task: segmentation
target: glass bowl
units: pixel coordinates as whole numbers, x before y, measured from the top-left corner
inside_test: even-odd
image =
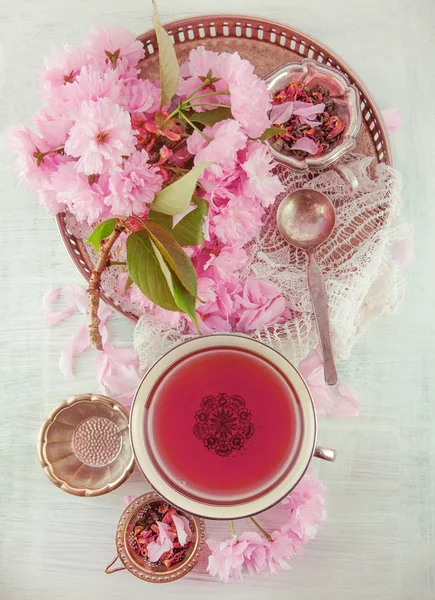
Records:
[[[302,82],[308,86],[319,85],[326,87],[334,98],[338,116],[345,126],[344,132],[339,139],[332,143],[328,149],[320,155],[310,156],[300,158],[277,148],[275,141],[271,137],[266,142],[276,160],[297,170],[320,169],[329,166],[355,147],[356,139],[361,127],[362,119],[359,94],[357,88],[349,83],[344,74],[337,69],[324,65],[309,59],[305,59],[300,62],[293,62],[281,65],[264,77],[265,82],[272,97],[291,83]]]

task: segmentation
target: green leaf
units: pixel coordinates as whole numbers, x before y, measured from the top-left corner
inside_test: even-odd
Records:
[[[166,214],[151,210],[147,217],[147,221],[151,221],[160,225],[168,231],[172,231],[173,221],[172,216]]]
[[[196,297],[197,291],[197,280],[195,270],[189,257],[170,233],[156,223],[146,221],[145,223],[147,232],[154,243],[162,255],[169,267],[179,279],[181,283],[192,295]]]
[[[92,244],[92,245],[96,253],[99,251],[99,247],[101,242],[112,234],[115,229],[116,225],[116,220],[117,219],[114,218],[104,221],[97,226],[87,240],[88,243]]]
[[[192,121],[198,123],[203,124],[207,126],[211,126],[223,120],[233,118],[230,107],[222,107],[215,109],[211,110],[207,110],[204,112],[194,112],[194,111],[187,113],[188,118]]]
[[[127,263],[130,276],[134,282],[144,294],[148,298],[157,305],[167,310],[174,311],[179,311],[179,308],[174,299],[172,291],[168,285],[166,277],[156,256],[152,246],[151,240],[147,231],[143,229],[133,232],[128,236],[126,244],[127,252]]]
[[[197,319],[196,310],[196,297],[188,292],[181,284],[176,276],[173,275],[173,292],[175,301],[179,307],[182,311],[189,316],[195,325],[199,333],[201,333],[199,327]]]
[[[178,88],[180,70],[173,43],[170,37],[164,28],[159,17],[155,0],[152,0],[153,8],[153,24],[156,34],[159,51],[159,64],[160,74],[161,96],[161,102],[162,106],[168,105]]]
[[[178,222],[176,226],[172,229],[171,233],[178,243],[182,246],[195,246],[201,244],[204,240],[203,228],[204,222],[209,210],[209,203],[204,199],[199,197],[193,196],[192,201],[197,207]]]
[[[150,239],[153,250],[158,261],[163,274],[164,275],[169,288],[174,297],[173,283],[172,274],[168,266],[164,260],[159,250],[151,238]]]
[[[196,188],[198,179],[204,171],[213,162],[203,162],[165,188],[156,195],[155,199],[149,206],[152,211],[163,213],[169,215],[173,215],[180,214],[186,211],[190,203]]]
[[[258,139],[263,142],[272,137],[286,131],[284,128],[271,125],[273,126],[268,127]]]
[[[125,293],[130,287],[133,283],[133,281],[129,274],[129,276],[127,278],[124,290]]]

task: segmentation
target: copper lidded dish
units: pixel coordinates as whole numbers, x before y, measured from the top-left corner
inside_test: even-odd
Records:
[[[38,447],[40,462],[50,480],[62,490],[77,496],[98,496],[109,492],[117,488],[129,477],[134,467],[134,459],[129,440],[129,414],[123,406],[108,397],[94,394],[83,394],[70,397],[50,414],[41,429]]]
[[[310,59],[304,59],[299,62],[291,62],[280,66],[265,76],[264,80],[272,97],[292,83],[302,83],[308,87],[322,86],[328,90],[334,103],[337,114],[344,126],[343,134],[322,153],[313,156],[306,153],[306,157],[301,157],[286,149],[280,139],[275,137],[269,138],[266,143],[276,159],[280,162],[297,170],[318,169],[327,167],[338,160],[344,155],[355,147],[362,122],[361,103],[359,93],[356,87],[350,84],[344,74],[337,69]]]

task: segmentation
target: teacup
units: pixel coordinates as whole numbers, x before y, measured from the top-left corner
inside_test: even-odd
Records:
[[[314,404],[307,386],[301,375],[283,355],[261,342],[237,334],[218,334],[196,338],[179,345],[168,352],[149,369],[138,388],[131,411],[130,424],[131,443],[137,463],[154,489],[171,504],[193,514],[212,519],[236,519],[259,513],[277,503],[295,487],[304,474],[313,455],[333,462],[336,453],[331,449],[316,447],[317,418]]]

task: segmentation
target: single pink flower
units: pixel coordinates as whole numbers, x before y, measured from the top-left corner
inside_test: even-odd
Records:
[[[239,542],[247,542],[247,545],[243,552],[244,558],[244,565],[250,574],[265,572],[266,566],[267,547],[268,541],[256,532],[248,531],[243,533],[239,537]]]
[[[24,126],[17,126],[8,133],[8,147],[18,155],[14,165],[19,175],[20,179],[26,182],[32,191],[44,191],[51,188],[52,177],[57,171],[60,164],[66,161],[66,158],[57,152],[50,152],[45,155],[51,148],[45,140],[29,129]],[[62,206],[54,203],[52,212],[58,212],[62,210]]]
[[[242,290],[235,294],[235,311],[237,320],[236,329],[241,332],[248,333],[260,329],[266,325],[283,322],[285,317],[286,309],[286,303],[281,290],[275,285],[251,277],[246,280]]]
[[[247,178],[243,186],[243,192],[246,197],[253,197],[257,199],[263,207],[268,208],[274,203],[278,195],[284,192],[285,189],[278,176],[273,174],[272,171],[276,164],[268,148],[262,142],[254,142],[249,144],[246,161],[242,164],[242,169],[246,172]]]
[[[120,62],[129,67],[136,67],[139,61],[143,58],[144,54],[143,44],[139,41],[134,33],[122,27],[118,26],[108,28],[100,25],[100,27],[91,29],[87,40],[84,47],[87,55],[90,61],[106,61],[114,66],[118,66]]]
[[[312,395],[318,414],[322,416],[326,414],[339,417],[353,417],[358,415],[358,407],[359,403],[354,394],[348,386],[341,382],[336,386],[328,386],[325,381],[323,361],[320,353],[320,349],[318,348],[300,362],[299,370],[306,381]]]
[[[120,164],[123,156],[129,156],[135,149],[135,138],[131,125],[129,114],[108,98],[101,98],[96,101],[86,101],[81,104],[65,145],[65,153],[80,159],[77,164],[78,170],[88,175],[100,174],[106,169]]]
[[[45,71],[40,71],[40,80],[43,87],[49,88],[59,88],[75,81],[82,68],[87,62],[87,58],[83,48],[71,45],[65,45],[63,50],[53,49],[50,56],[45,59]]]
[[[246,252],[243,248],[236,246],[225,246],[222,248],[217,250],[216,253],[210,253],[209,258],[204,266],[204,271],[207,273],[209,269],[213,268],[217,270],[219,276],[225,281],[229,279],[233,275],[247,265],[249,258]]]
[[[269,541],[266,547],[266,563],[268,568],[273,575],[283,570],[288,570],[291,568],[287,561],[295,555],[295,543],[293,538],[289,535],[281,530],[272,532],[272,541]]]
[[[389,132],[393,133],[397,131],[402,125],[404,121],[404,115],[402,109],[391,107],[382,110],[382,115],[384,119],[387,128]]]
[[[149,156],[145,150],[133,152],[130,157],[123,162],[122,166],[117,168],[112,171],[109,182],[109,187],[110,193],[105,199],[106,205],[110,207],[111,214],[116,215],[130,216],[132,214],[143,215],[147,209],[147,205],[154,200],[156,194],[161,190],[162,184],[162,178],[157,168],[154,167],[149,164]]]
[[[237,152],[246,146],[247,141],[247,137],[241,130],[239,123],[233,119],[229,119],[220,122],[211,127],[205,127],[203,133],[211,139],[210,143],[196,131],[187,139],[187,147],[190,153],[195,155],[194,164],[197,165],[203,162],[214,162],[207,169],[201,179],[201,181],[214,183],[220,181],[235,169],[237,164]]]
[[[211,73],[213,80],[211,87],[203,88],[197,95],[201,95],[205,93],[218,92],[228,90],[228,82],[223,76],[221,55],[215,52],[209,51],[200,46],[191,51],[189,55],[189,59],[182,64],[180,70],[180,74],[182,78],[179,83],[179,95],[183,97],[189,96],[202,84],[209,73]],[[230,104],[229,95],[217,94],[215,96],[211,96],[198,100],[195,104],[209,103]],[[194,109],[199,112],[207,110],[207,107],[195,106]]]
[[[264,210],[261,206],[243,195],[236,195],[228,191],[224,195],[228,198],[228,202],[222,207],[218,213],[211,217],[210,222],[211,230],[222,243],[229,246],[233,245],[242,246],[257,236],[260,232]]]
[[[286,524],[282,529],[290,536],[293,534],[293,539],[297,547],[297,542],[294,538],[296,536],[304,546],[309,540],[314,538],[317,532],[318,525],[326,519],[326,514],[324,494],[325,489],[323,485],[318,481],[308,471],[295,488],[281,503],[289,512],[289,518]]]
[[[34,116],[33,120],[38,131],[49,147],[56,148],[64,145],[68,135],[68,133],[74,122],[67,116],[58,116],[54,117],[48,112],[50,111],[44,109]]]
[[[95,179],[77,171],[77,163],[70,162],[60,166],[59,170],[52,178],[53,187],[57,190],[57,196],[58,202],[68,207],[68,208],[80,222],[86,222],[91,225],[108,214],[109,211],[105,204],[105,199],[109,192],[107,175],[101,175]]]
[[[396,243],[393,249],[393,259],[398,263],[401,268],[405,268],[414,261],[415,255],[415,250],[414,243],[412,239],[406,239],[400,241]]]
[[[71,111],[80,106],[83,101],[96,101],[103,98],[108,98],[115,103],[120,103],[121,93],[123,89],[123,84],[120,80],[119,71],[112,69],[103,69],[98,65],[86,65],[82,69],[75,82],[61,90],[63,99],[68,105],[68,109]]]
[[[270,124],[268,113],[271,107],[269,94],[265,82],[255,75],[253,65],[248,61],[240,57],[238,53],[217,53],[206,50],[201,46],[192,50],[189,55],[189,60],[184,63],[181,70],[182,79],[180,80],[179,93],[182,97],[189,95],[201,84],[210,72],[212,76],[211,86],[201,90],[200,94],[229,90],[230,94],[217,94],[203,99],[199,99],[196,104],[201,104],[205,102],[230,105],[233,116],[241,125],[245,133],[253,138],[259,137]],[[195,110],[200,111],[207,110],[207,107],[195,106]]]
[[[234,297],[235,293],[240,287],[238,277],[233,275],[228,277],[226,280],[222,279],[216,269],[208,269],[205,275],[198,277],[198,296],[204,303],[197,301],[197,312],[200,318],[199,322],[202,335],[217,332],[228,332],[232,331],[234,323]]]
[[[244,552],[248,545],[248,540],[240,541],[235,535],[233,537],[224,541],[220,542],[210,539],[206,541],[212,553],[209,558],[207,570],[213,577],[218,577],[220,581],[228,582],[230,576],[237,581],[242,580],[242,567],[245,559]]]
[[[135,78],[127,82],[123,82],[119,103],[121,107],[131,113],[139,112],[154,113],[159,109],[160,103],[160,88],[154,83],[146,79]]]

